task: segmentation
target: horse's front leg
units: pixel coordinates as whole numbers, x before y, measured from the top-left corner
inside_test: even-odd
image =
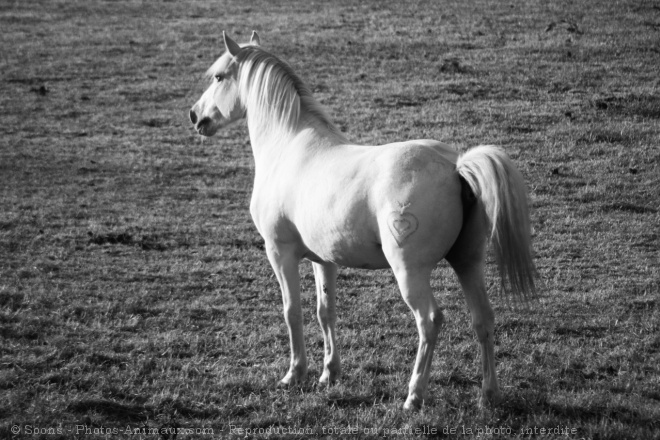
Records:
[[[307,375],[307,362],[306,351],[303,334],[303,320],[300,293],[299,261],[292,249],[274,244],[267,244],[266,248],[268,257],[280,285],[282,293],[284,314],[290,337],[291,357],[289,370],[280,383],[284,385],[296,385],[301,383]]]
[[[337,265],[330,263],[313,263],[315,277],[317,297],[317,316],[323,334],[324,342],[324,361],[323,372],[318,382],[326,384],[332,384],[337,380],[340,374],[340,359],[338,350],[336,344],[336,332],[335,328],[336,320],[336,289]]]

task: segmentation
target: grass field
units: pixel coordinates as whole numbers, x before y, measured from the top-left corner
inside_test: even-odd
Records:
[[[0,390],[0,438],[368,438],[372,437],[660,439],[660,5],[653,1],[419,1],[414,6],[395,1],[317,2],[34,1],[0,2]],[[316,386],[322,364],[322,337],[316,321],[311,266],[302,267],[310,379],[301,389],[283,390],[274,387],[288,367],[288,340],[278,288],[248,210],[254,168],[246,128],[242,124],[204,140],[192,131],[186,114],[206,85],[201,75],[220,53],[222,29],[239,41],[247,40],[253,28],[260,32],[263,45],[292,64],[352,141],[369,145],[414,138],[436,138],[462,149],[487,142],[502,145],[522,171],[529,186],[541,300],[527,309],[513,310],[497,292],[498,281],[491,266],[489,279],[496,315],[496,351],[504,401],[498,408],[480,410],[477,403],[481,379],[478,349],[458,283],[446,265],[439,265],[432,282],[447,322],[438,342],[430,384],[431,401],[418,414],[401,411],[418,341],[414,322],[388,271],[340,271],[337,321],[344,380],[327,390]]]

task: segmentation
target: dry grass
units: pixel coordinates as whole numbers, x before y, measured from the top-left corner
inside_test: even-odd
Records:
[[[658,87],[660,9],[651,2],[424,2],[413,5],[371,1],[320,6],[298,1],[208,4],[201,2],[6,2],[0,5],[1,46],[0,119],[0,438],[120,438],[127,433],[105,435],[102,429],[212,428],[216,438],[239,437],[240,429],[308,429],[322,437],[335,428],[359,427],[358,439],[371,436],[413,437],[415,428],[428,437],[488,438],[535,437],[533,429],[562,427],[576,431],[542,438],[658,438],[660,410],[660,287],[658,226],[660,222],[660,94]],[[412,138],[437,138],[463,149],[481,143],[501,143],[522,169],[531,191],[536,259],[543,285],[541,302],[528,310],[510,310],[492,288],[497,316],[497,352],[505,402],[494,410],[477,409],[479,358],[458,284],[445,266],[438,267],[433,282],[448,321],[436,351],[430,391],[434,399],[417,415],[401,412],[416,345],[414,322],[387,272],[341,271],[339,283],[339,343],[343,358],[344,382],[327,390],[317,388],[322,340],[314,318],[313,278],[307,265],[302,269],[311,379],[301,390],[281,391],[273,386],[287,368],[288,343],[277,286],[248,213],[253,165],[245,128],[238,126],[202,142],[190,129],[185,114],[204,86],[199,78],[218,53],[223,28],[241,41],[257,28],[264,44],[295,66],[353,141],[369,144]],[[207,433],[181,433],[175,438],[211,438]],[[143,438],[166,438],[170,434],[144,431]],[[76,431],[77,424],[96,430],[96,435]]]

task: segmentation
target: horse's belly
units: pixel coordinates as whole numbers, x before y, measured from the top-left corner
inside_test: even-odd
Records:
[[[328,216],[306,225],[298,225],[301,238],[304,245],[308,251],[304,257],[314,261],[332,262],[341,266],[347,267],[376,269],[389,267],[389,264],[383,252],[375,222],[371,217],[366,216],[350,216],[349,220],[339,221],[334,221]]]
[[[371,269],[379,269],[388,268],[389,264],[382,250],[382,248],[379,243],[365,244],[358,246],[352,246],[347,243],[341,244],[343,245],[315,251],[310,249],[304,254],[304,258],[314,262],[331,262],[344,267]]]

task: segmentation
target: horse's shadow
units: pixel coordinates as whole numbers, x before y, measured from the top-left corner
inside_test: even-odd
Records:
[[[554,402],[549,399],[547,394],[543,392],[528,390],[530,391],[506,395],[501,403],[496,407],[492,409],[493,417],[502,420],[532,420],[541,415],[547,417],[556,424],[571,426],[598,425],[604,420],[625,426],[637,428],[652,428],[656,429],[660,426],[660,422],[646,416],[635,409],[619,404],[608,404],[603,401],[595,402],[587,402],[581,405],[567,402]]]

